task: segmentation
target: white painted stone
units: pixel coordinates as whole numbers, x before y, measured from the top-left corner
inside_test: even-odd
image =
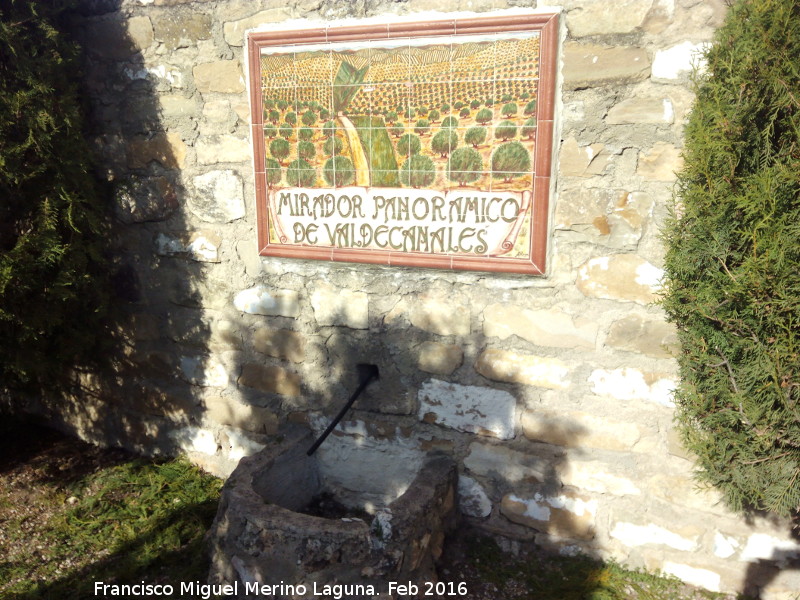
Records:
[[[311,302],[317,324],[321,326],[345,326],[355,329],[367,329],[369,325],[368,317],[369,309],[369,298],[367,293],[337,288],[323,282],[317,285],[311,295]]]
[[[648,304],[657,300],[657,292],[664,272],[640,257],[630,254],[617,254],[592,258],[578,268],[577,288],[585,295],[589,297],[636,302],[640,304]]]
[[[274,316],[296,317],[300,314],[299,295],[296,291],[284,289],[271,289],[261,285],[238,292],[234,299],[234,305],[239,311],[251,314]]]
[[[748,537],[745,547],[742,551],[739,560],[746,562],[757,562],[761,560],[775,561],[780,563],[800,556],[800,543],[793,540],[782,539],[763,533],[754,533]]]
[[[725,535],[719,532],[715,532],[713,552],[714,552],[715,556],[726,559],[732,556],[736,551],[740,544],[735,538]]]
[[[245,435],[235,430],[228,430],[225,432],[228,442],[228,458],[233,461],[238,461],[242,458],[256,453],[263,449],[265,445],[252,440]]]
[[[613,397],[622,400],[646,400],[663,406],[674,407],[673,394],[677,385],[674,380],[663,376],[652,374],[645,375],[642,371],[632,368],[620,368],[616,369],[595,369],[588,378],[588,382],[592,384],[592,390],[595,394]]]
[[[702,54],[709,45],[705,43],[693,43],[688,40],[667,49],[656,51],[652,65],[652,80],[662,80],[673,81],[691,73],[694,66],[702,67]]]
[[[698,568],[683,564],[667,561],[663,565],[662,571],[668,575],[672,575],[683,581],[692,585],[698,586],[714,592],[720,592],[721,578],[720,574],[707,569]]]
[[[172,237],[160,232],[156,239],[156,250],[159,255],[166,256],[185,256],[193,260],[200,262],[219,262],[218,248],[219,240],[212,240],[210,236],[199,233],[194,234],[187,240],[180,237]]]
[[[246,215],[243,191],[243,183],[239,176],[232,170],[219,170],[209,172],[193,178],[195,193],[188,198],[188,205],[191,212],[201,219],[208,222],[231,222],[242,218]]]
[[[418,393],[420,420],[430,422],[461,431],[505,439],[513,439],[515,432],[515,398],[508,392],[485,387],[461,385],[432,379],[423,383]]]
[[[550,518],[550,511],[549,507],[543,505],[533,499],[524,499],[512,494],[508,497],[514,502],[520,503],[525,505],[525,509],[523,515],[537,521],[548,521]]]
[[[168,437],[184,452],[196,452],[212,456],[216,454],[218,447],[213,432],[195,427],[189,426],[173,430],[168,433]]]
[[[615,495],[638,495],[642,492],[631,480],[609,472],[608,466],[598,461],[580,461],[572,460],[561,466],[560,477],[562,484],[593,492],[608,493]]]
[[[501,446],[478,443],[472,443],[469,448],[469,453],[464,461],[465,467],[475,474],[484,476],[499,477],[510,483],[527,482],[541,482],[545,480],[544,474],[548,467],[545,460]]]
[[[461,512],[469,516],[481,518],[487,517],[492,512],[492,503],[483,489],[478,482],[468,476],[460,475],[458,481],[458,487],[459,507]]]
[[[620,541],[628,547],[634,547],[651,544],[656,545],[664,545],[680,551],[695,551],[699,548],[698,539],[689,539],[652,523],[645,526],[624,522],[618,522],[610,533],[611,537]]]

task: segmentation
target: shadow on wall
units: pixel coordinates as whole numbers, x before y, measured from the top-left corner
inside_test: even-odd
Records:
[[[796,512],[792,517],[793,527],[790,532],[790,540],[781,542],[764,534],[751,536],[748,542],[748,546],[742,551],[749,563],[744,576],[741,592],[748,598],[755,600],[765,600],[773,597],[772,591],[767,591],[770,587],[787,588],[793,590],[790,597],[797,598],[800,593],[795,586],[788,582],[782,582],[784,572],[790,577],[792,573],[800,571],[800,518]],[[763,513],[747,513],[746,518],[748,524],[752,524],[757,518],[761,520],[771,520],[770,515]]]
[[[182,135],[166,126],[156,92],[168,84],[162,75],[147,67],[139,49],[147,42],[119,14],[120,0],[87,0],[79,3],[72,20],[72,29],[84,51],[84,78],[88,100],[87,136],[96,154],[97,174],[108,190],[113,239],[108,241],[114,265],[113,351],[101,359],[106,365],[97,372],[76,372],[70,391],[64,397],[45,400],[32,410],[47,415],[53,423],[93,441],[132,448],[144,453],[173,452],[198,443],[216,443],[193,433],[200,416],[195,385],[205,374],[209,327],[199,306],[199,295],[205,276],[204,260],[214,261],[214,253],[187,224],[184,209],[184,192],[180,170],[184,162]]]

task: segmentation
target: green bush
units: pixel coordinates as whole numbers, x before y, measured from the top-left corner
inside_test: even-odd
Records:
[[[458,182],[461,187],[468,183],[478,180],[482,176],[483,163],[481,155],[477,150],[467,147],[463,147],[455,150],[450,157],[447,164],[447,177],[452,181]]]
[[[444,158],[458,146],[458,136],[455,130],[447,128],[449,129],[443,129],[436,133],[433,137],[430,143],[431,151],[439,155]]]
[[[43,384],[63,370],[97,356],[110,294],[103,248],[110,236],[102,219],[105,207],[88,161],[90,152],[82,134],[82,118],[78,90],[78,49],[65,35],[61,20],[67,18],[63,7],[70,3],[30,2],[5,2],[0,9],[0,341],[0,385]]]
[[[436,173],[434,163],[429,157],[419,154],[415,154],[405,161],[399,171],[400,180],[404,185],[416,188],[425,187],[429,185],[434,181]]]
[[[800,4],[792,0],[740,0],[732,6],[713,44],[706,52],[707,71],[696,78],[696,101],[687,126],[683,170],[679,175],[675,207],[664,232],[667,246],[664,307],[670,320],[677,324],[681,346],[679,357],[681,382],[676,392],[677,418],[687,448],[697,455],[701,479],[719,489],[732,509],[762,509],[785,515],[800,508],[800,242]]]
[[[286,177],[287,181],[290,186],[305,187],[313,185],[316,178],[316,171],[313,166],[308,163],[305,159],[299,158],[291,162],[287,168]]]
[[[352,162],[349,158],[340,155],[327,160],[323,168],[323,177],[328,184],[335,187],[345,186],[351,184],[355,179],[355,168]]]

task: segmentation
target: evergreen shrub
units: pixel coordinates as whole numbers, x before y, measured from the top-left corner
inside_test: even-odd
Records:
[[[104,218],[105,203],[91,172],[89,148],[82,134],[82,107],[79,98],[79,49],[64,32],[69,2],[10,0],[0,6],[0,341],[0,388],[25,384],[38,385],[50,383],[65,369],[79,365],[101,353],[97,346],[102,334],[110,297],[104,248],[108,235]]]
[[[706,70],[696,76],[696,100],[686,130],[684,167],[679,175],[674,207],[664,235],[667,246],[664,308],[679,330],[681,384],[676,392],[677,420],[687,448],[698,456],[699,479],[718,488],[734,510],[758,509],[788,515],[800,508],[800,5],[794,0],[740,0],[733,4],[705,55]]]

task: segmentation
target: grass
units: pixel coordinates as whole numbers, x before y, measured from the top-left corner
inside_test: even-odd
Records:
[[[396,187],[400,185],[398,177],[398,168],[393,145],[382,118],[365,116],[352,116],[350,118],[356,128],[363,147],[370,163],[370,173],[373,187]]]
[[[0,597],[11,600],[36,599],[76,600],[94,597],[94,581],[116,583],[206,581],[207,569],[203,537],[216,511],[222,481],[201,472],[185,460],[151,461],[123,455],[117,451],[117,464],[102,464],[96,469],[71,477],[69,461],[64,464],[55,452],[26,457],[28,462],[0,470],[4,483],[0,507],[0,522],[3,532],[0,542]],[[54,470],[47,465],[48,461],[57,463]]]

